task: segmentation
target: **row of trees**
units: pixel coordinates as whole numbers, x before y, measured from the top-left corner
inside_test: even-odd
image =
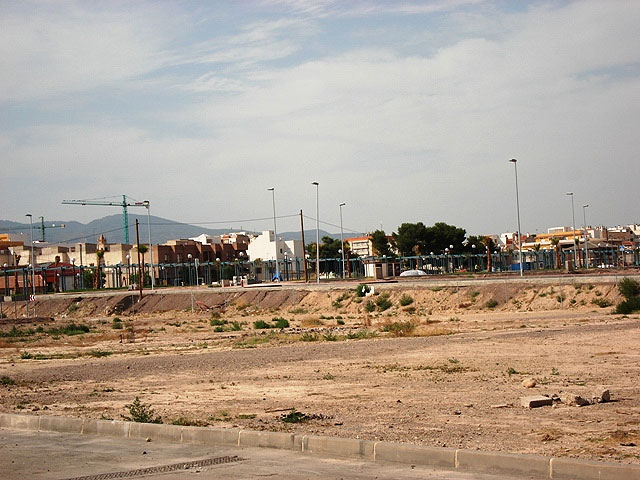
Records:
[[[427,255],[431,253],[441,254],[453,244],[453,253],[484,253],[487,247],[491,250],[495,247],[490,237],[471,236],[467,237],[465,229],[437,221],[433,226],[426,226],[421,222],[417,223],[404,223],[398,227],[398,231],[388,235],[382,230],[377,230],[370,234],[375,256],[394,257],[396,252],[403,256]],[[320,258],[340,258],[341,241],[325,235],[320,246]],[[311,243],[305,246],[307,252],[311,257],[315,256],[315,243]],[[346,252],[351,259],[356,255],[350,252]],[[345,243],[345,251],[349,248]]]

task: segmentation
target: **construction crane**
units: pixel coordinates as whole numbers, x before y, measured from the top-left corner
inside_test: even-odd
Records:
[[[88,205],[111,206],[118,206],[122,207],[122,219],[124,243],[129,245],[128,213],[127,208],[129,206],[144,207],[149,209],[149,202],[145,201],[141,202],[137,201],[128,201],[126,195],[122,195],[122,202],[99,200],[63,200],[62,204],[82,205],[84,206]]]
[[[67,226],[64,224],[58,224],[60,225],[53,224],[49,225],[45,225],[43,216],[40,216],[41,226],[40,224],[41,236],[41,242],[45,242],[45,230],[51,228],[64,228]]]

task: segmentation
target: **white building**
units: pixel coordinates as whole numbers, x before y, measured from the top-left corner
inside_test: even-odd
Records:
[[[253,261],[259,259],[264,261],[275,260],[281,262],[285,260],[285,256],[290,260],[298,258],[299,260],[305,257],[304,247],[301,240],[288,240],[286,241],[279,238],[276,243],[274,236],[274,231],[268,230],[251,240],[248,246],[247,253],[249,259]]]

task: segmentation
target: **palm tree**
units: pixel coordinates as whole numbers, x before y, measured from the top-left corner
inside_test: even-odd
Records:
[[[537,266],[539,259],[539,252],[541,249],[541,245],[540,243],[536,243],[533,248],[536,258],[536,266]]]
[[[149,249],[148,246],[144,245],[140,245],[138,248],[140,255],[141,253],[142,259],[142,263],[141,267],[142,273],[142,277],[141,282],[142,280],[142,285],[144,285],[145,273],[145,264],[144,257],[146,253],[147,253]]]

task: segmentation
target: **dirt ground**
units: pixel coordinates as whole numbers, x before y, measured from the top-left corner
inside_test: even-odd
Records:
[[[453,447],[553,455],[640,463],[640,315],[616,316],[612,308],[620,299],[615,283],[527,284],[505,283],[452,286],[374,285],[374,294],[363,298],[356,296],[355,286],[318,289],[294,288],[223,291],[204,288],[191,294],[162,292],[145,297],[139,304],[126,293],[96,297],[52,296],[38,302],[36,321],[23,318],[24,308],[16,306],[17,318],[0,319],[0,407],[1,411],[121,419],[136,396],[166,422],[297,432]],[[520,396],[557,395],[555,405],[528,410],[520,406]],[[567,402],[576,395],[591,399],[609,388],[612,401],[579,407]],[[289,328],[257,329],[253,323],[261,320],[271,325],[287,320]],[[282,420],[293,408],[306,415],[293,424]],[[537,382],[534,388],[523,387],[523,380],[533,378]],[[63,329],[74,322],[77,330]]]

